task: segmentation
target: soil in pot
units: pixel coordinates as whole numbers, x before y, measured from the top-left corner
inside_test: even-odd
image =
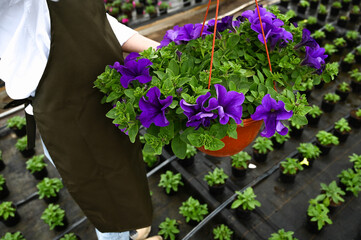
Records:
[[[275,138],[271,138],[271,140],[273,144],[273,146],[275,149],[279,149],[283,147],[285,143],[286,142],[281,143],[277,142]]]
[[[311,217],[307,215],[307,225],[306,225],[308,230],[312,233],[318,234],[319,233],[320,233],[322,229],[320,230],[318,230],[318,226],[317,221],[311,221]]]
[[[319,2],[320,1],[310,1],[310,9],[317,9]]]
[[[55,226],[54,229],[56,232],[63,232],[68,226],[68,221],[66,216],[64,216],[63,221],[63,226]]]
[[[355,62],[350,63],[343,61],[341,61],[341,66],[340,66],[342,71],[345,72],[349,72],[351,69],[354,63]]]
[[[331,16],[337,16],[339,14],[340,10],[340,8],[335,7],[331,6],[331,14],[330,12]]]
[[[245,177],[247,170],[248,169],[240,168],[236,168],[232,166],[231,168],[233,176],[238,177],[240,178]]]
[[[20,152],[24,158],[28,158],[32,157],[35,153],[35,149],[25,149],[27,150],[20,151]]]
[[[249,220],[251,217],[251,212],[253,211],[247,210],[242,209],[244,208],[239,207],[235,209],[236,216],[240,219],[243,220]]]
[[[306,115],[306,117],[308,121],[308,125],[311,126],[317,126],[322,115],[318,116],[315,118],[314,118],[310,115]]]
[[[318,85],[314,85],[315,88],[318,89],[322,89],[324,85],[324,81],[321,81]]]
[[[337,21],[337,26],[344,28],[346,27],[348,21],[347,20],[339,19]]]
[[[253,156],[255,161],[261,163],[266,161],[267,160],[268,152],[264,154],[263,153],[259,153],[258,150],[254,149],[253,150]]]
[[[350,4],[350,2],[342,1],[342,10],[344,11],[348,11]]]
[[[144,13],[144,6],[140,6],[142,7],[138,7],[134,8],[136,9],[136,14],[139,15],[143,15]]]
[[[48,172],[46,167],[45,166],[42,170],[34,172],[35,173],[32,173],[34,177],[38,180],[41,180],[48,176]]]
[[[327,101],[323,99],[321,105],[321,109],[325,112],[332,112],[334,109],[336,105],[337,104],[329,101]]]
[[[333,133],[337,138],[338,136],[339,141],[341,142],[345,142],[350,134],[350,132],[340,132],[339,130],[335,129],[334,129]]]
[[[355,13],[351,13],[351,11],[349,15],[350,19],[350,22],[354,24],[358,22],[359,18],[360,15]]]
[[[5,199],[10,193],[6,184],[5,182],[2,186],[2,190],[0,190],[0,200]]]
[[[60,194],[58,193],[57,192],[56,196],[46,197],[43,198],[44,200],[47,204],[54,203],[58,202],[60,197]]]
[[[305,14],[307,7],[302,6],[298,6],[297,11],[297,12],[301,14]]]
[[[327,31],[325,30],[326,39],[332,40],[336,38],[337,37],[337,33],[336,30],[332,31]]]
[[[357,117],[356,112],[358,110],[353,110],[350,112],[350,116],[348,120],[349,122],[349,123],[352,127],[359,128],[361,127],[361,117]]]
[[[220,195],[224,192],[225,186],[225,184],[218,184],[220,185],[209,186],[209,191],[211,195],[215,196]]]
[[[361,54],[359,54],[356,50],[355,55],[355,61],[357,62],[361,62]]]
[[[296,175],[297,174],[285,174],[283,173],[283,169],[284,168],[280,167],[280,180],[284,183],[293,183],[295,181]]]
[[[318,13],[317,15],[317,19],[321,21],[325,21],[327,16],[327,14]]]
[[[336,94],[340,96],[340,101],[345,101],[349,94],[349,92],[344,92],[340,90],[337,88],[335,91]]]
[[[328,145],[323,145],[317,140],[316,142],[317,148],[318,146],[321,152],[320,156],[321,155],[327,155],[330,151],[333,145],[332,144]]]
[[[5,161],[0,160],[0,171],[2,171],[5,167],[6,166],[4,162]]]
[[[303,127],[299,128],[299,129],[291,125],[290,128],[290,136],[294,138],[300,138],[302,134],[304,129]]]
[[[20,138],[26,135],[26,126],[22,127],[24,128],[19,129],[15,127],[12,127],[11,130],[15,133],[18,138]]]
[[[4,220],[5,219],[1,218],[0,219],[4,224],[5,226],[10,227],[14,226],[18,224],[20,222],[21,218],[17,211],[16,210],[14,217],[9,216],[8,219]]]
[[[352,80],[350,85],[352,89],[352,92],[357,93],[361,92],[361,82],[357,82],[354,80]]]

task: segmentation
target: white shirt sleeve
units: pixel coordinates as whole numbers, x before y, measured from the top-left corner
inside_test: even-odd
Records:
[[[118,20],[108,14],[106,14],[111,27],[113,31],[121,46],[130,38],[135,34],[139,33],[138,32],[132,29],[117,21]]]

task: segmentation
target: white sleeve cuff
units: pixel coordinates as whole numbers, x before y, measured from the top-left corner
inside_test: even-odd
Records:
[[[117,21],[117,19],[116,19],[108,14],[107,13],[107,17],[110,25],[113,31],[121,46],[130,38],[135,34],[138,33],[138,32],[132,29]]]

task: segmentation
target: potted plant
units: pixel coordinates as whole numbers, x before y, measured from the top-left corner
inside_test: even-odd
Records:
[[[338,26],[344,28],[346,27],[347,23],[349,20],[348,16],[342,15],[338,17],[337,24]]]
[[[339,141],[341,142],[345,142],[347,139],[351,131],[351,127],[350,127],[348,122],[345,118],[341,118],[339,121],[335,122],[334,130],[333,132],[336,137],[338,137]]]
[[[162,1],[158,2],[158,6],[160,15],[168,14],[167,13],[168,9],[170,6],[167,2],[163,2]]]
[[[128,26],[129,22],[129,19],[127,15],[125,14],[123,14],[118,17],[118,21],[127,26]]]
[[[111,6],[108,8],[108,12],[111,16],[116,17],[118,16],[120,12],[120,8],[119,7],[115,7]]]
[[[325,21],[327,16],[328,10],[327,12],[327,8],[324,4],[320,4],[318,10],[317,19],[321,21]]]
[[[312,104],[311,109],[307,114],[308,125],[313,126],[317,126],[318,123],[323,113],[323,112],[317,105],[313,105]]]
[[[148,5],[147,7],[146,5],[145,12],[150,15],[149,16],[152,20],[152,18],[156,18],[157,16],[157,11],[155,7],[156,6],[150,5]]]
[[[310,204],[307,210],[307,214],[308,218],[307,217],[308,229],[312,232],[317,233],[321,231],[326,225],[327,224],[331,224],[333,223],[331,219],[329,218],[328,213],[329,213],[329,209],[322,203],[316,202],[318,201],[314,199],[310,199]]]
[[[232,240],[233,235],[233,231],[227,226],[223,224],[221,224],[212,229],[214,230],[212,231],[213,235],[213,240]]]
[[[237,196],[236,200],[234,200],[231,206],[232,209],[235,209],[237,217],[238,217],[245,220],[249,219],[251,215],[251,213],[256,207],[260,207],[261,203],[255,198],[257,197],[254,193],[253,189],[250,187],[246,188],[243,193],[236,190]]]
[[[305,162],[305,168],[309,168],[313,166],[314,160],[315,160],[320,156],[321,152],[321,151],[318,146],[311,144],[313,143],[300,143],[299,147],[297,147],[297,149],[299,153],[300,154],[299,159],[301,162]]]
[[[342,10],[344,11],[348,11],[349,5],[350,7],[351,0],[342,0]]]
[[[158,2],[158,0],[146,0],[146,6],[156,6]]]
[[[48,205],[48,206],[44,211],[41,216],[41,218],[45,223],[49,225],[50,230],[61,231],[65,230],[68,224],[68,223],[67,219],[65,215],[65,211],[63,209],[62,210],[58,204],[52,204],[52,203]]]
[[[258,162],[265,162],[267,158],[268,153],[271,151],[273,151],[273,145],[271,140],[267,138],[263,137],[257,137],[252,147],[253,149],[253,155],[254,159]]]
[[[334,1],[331,6],[331,16],[337,16],[339,14],[340,10],[342,7],[342,5],[340,1]]]
[[[15,145],[15,147],[19,150],[23,157],[27,158],[32,157],[35,153],[35,152],[34,148],[30,149],[27,148],[27,136],[25,136],[19,139],[18,139]]]
[[[285,8],[287,8],[289,4],[290,0],[281,0],[280,3],[281,6]]]
[[[345,58],[341,61],[341,70],[345,72],[346,72],[350,71],[353,65],[354,63],[355,65],[355,55],[351,52],[347,54]]]
[[[301,94],[305,94],[307,99],[309,98],[311,93],[314,86],[314,82],[313,79],[309,78],[308,80],[300,84],[298,89]]]
[[[356,62],[360,62],[361,60],[361,46],[355,48],[355,53],[354,51],[355,55],[355,58]]]
[[[305,0],[301,0],[298,4],[298,6],[297,11],[302,14],[306,14],[305,13],[307,9],[310,5],[310,3],[309,2]]]
[[[0,200],[4,199],[5,198],[9,195],[9,191],[7,186],[6,184],[6,180],[3,175],[0,174]]]
[[[324,38],[325,40],[326,35],[324,31],[322,30],[316,30],[311,36],[316,40],[318,44],[322,45]]]
[[[0,240],[25,240],[25,239],[21,232],[19,231],[18,231],[14,233],[7,232],[4,236],[0,238]]]
[[[41,180],[48,176],[48,172],[46,167],[47,165],[44,161],[44,156],[43,154],[41,155],[36,155],[29,159],[26,163],[26,167],[30,172],[37,180]]]
[[[123,13],[123,14],[127,15],[128,19],[132,19],[132,12],[134,8],[132,3],[130,2],[124,2],[121,7],[121,9]]]
[[[20,220],[20,216],[17,211],[16,208],[11,201],[5,201],[0,204],[0,221],[4,223],[5,226],[10,227],[15,226]]]
[[[351,84],[352,92],[358,93],[361,92],[361,72],[357,69],[359,68],[356,68],[351,71],[349,71],[349,72],[351,79]]]
[[[270,240],[298,240],[297,238],[293,237],[294,233],[293,231],[287,231],[286,233],[284,229],[279,229],[277,233],[272,233],[270,238],[267,239]]]
[[[353,168],[356,172],[360,172],[361,168],[361,155],[358,155],[354,153],[355,154],[350,155],[349,158],[351,163],[353,163]]]
[[[327,43],[324,45],[325,51],[325,53],[329,55],[333,55],[333,54],[338,52],[338,50],[334,44],[331,44]]]
[[[331,133],[327,132],[328,131],[320,130],[316,135],[316,140],[317,138],[316,145],[320,148],[321,152],[321,155],[327,155],[333,146],[335,146],[339,144],[339,142],[338,138]]]
[[[194,157],[197,153],[197,149],[193,146],[189,144],[187,144],[186,147],[186,151],[185,158],[183,159],[179,159],[178,162],[184,167],[188,167],[194,164]]]
[[[15,116],[10,118],[7,120],[7,125],[17,136],[18,137],[22,137],[26,135],[26,119],[23,117],[19,116]]]
[[[267,54],[261,50],[264,44],[259,40],[259,33],[251,29],[252,19],[258,16],[254,11],[247,11],[242,14],[247,20],[243,22],[227,17],[220,21],[224,23],[230,21],[231,25],[217,24],[222,40],[216,39],[218,54],[215,54],[213,74],[209,90],[209,66],[211,55],[202,53],[203,49],[209,49],[214,39],[210,30],[214,27],[211,20],[204,29],[203,37],[199,39],[201,24],[188,24],[182,27],[177,26],[168,31],[157,50],[149,49],[139,54],[133,53],[126,57],[123,65],[116,63],[112,66],[108,66],[95,82],[95,86],[104,94],[103,102],[115,106],[107,114],[120,129],[127,129],[130,140],[134,142],[141,126],[144,126],[146,143],[143,150],[160,154],[164,145],[171,144],[172,150],[178,158],[184,159],[186,151],[186,144],[191,144],[207,154],[218,156],[231,156],[250,144],[257,135],[263,121],[271,118],[277,105],[276,114],[288,119],[295,114],[297,121],[302,122],[306,121],[304,110],[308,104],[301,101],[302,96],[292,91],[296,89],[295,82],[302,82],[309,78],[330,82],[338,71],[335,64],[325,64],[324,50],[317,45],[305,46],[306,39],[312,40],[307,30],[301,31],[285,19],[284,28],[276,30],[282,32],[282,43],[291,45],[285,49],[287,56],[280,54],[279,41],[272,42],[273,66],[273,74],[267,69]],[[272,119],[260,135],[264,137],[271,137],[278,129],[283,135],[287,133],[286,127],[282,125],[281,119]],[[236,105],[226,107],[224,97],[235,97]],[[275,91],[273,85],[274,80],[281,81],[280,88],[283,90]],[[276,15],[284,19],[283,15],[270,13],[271,19],[278,22]],[[143,71],[133,73],[132,66],[139,66]],[[292,32],[301,42],[291,41]],[[159,104],[157,109],[149,107],[152,102]],[[230,150],[233,142],[237,142],[237,149]],[[316,56],[312,54],[317,48],[316,61],[310,61]],[[275,78],[277,71],[282,78]],[[223,114],[225,108],[231,112]],[[305,49],[305,54],[299,49]],[[301,64],[297,59],[303,59]],[[221,54],[225,59],[220,60]],[[185,34],[192,32],[192,36]],[[252,136],[246,140],[245,136]],[[152,116],[163,116],[158,118]]]
[[[159,155],[157,155],[153,153],[151,153],[143,152],[143,161],[145,162],[147,171],[148,172],[152,169],[159,164],[160,160]]]
[[[358,31],[350,30],[349,30],[346,32],[346,36],[347,46],[350,47],[354,47],[358,44],[359,40],[358,41],[360,34]]]
[[[352,169],[345,169],[347,170],[342,170],[340,174],[337,176],[339,179],[341,190],[342,188],[345,192],[346,190],[346,195],[348,195],[351,193],[356,197],[358,197],[358,194],[361,190],[361,174],[360,172],[356,172]]]
[[[361,108],[357,109],[355,109],[351,110],[349,120],[349,122],[352,127],[359,128],[361,127]]]
[[[208,214],[208,209],[207,204],[200,204],[200,202],[196,199],[195,199],[191,196],[184,202],[182,202],[182,206],[179,209],[179,213],[186,218],[186,222],[192,224],[190,225],[194,225],[203,220],[204,216]]]
[[[179,228],[179,226],[176,220],[175,219],[171,219],[167,217],[165,220],[166,221],[161,222],[159,226],[159,230],[158,234],[162,236],[165,240],[169,239],[170,240],[175,240],[179,234],[180,233]]]
[[[73,233],[70,233],[66,234],[61,238],[59,239],[62,240],[80,240],[80,237]]]
[[[353,7],[352,5],[352,8],[349,14],[350,20],[350,22],[354,24],[357,23],[360,15],[360,7],[358,5],[354,5]]]
[[[139,15],[143,15],[144,13],[144,3],[142,3],[138,1],[135,3],[136,14]]]
[[[343,37],[338,37],[340,38],[337,38],[333,40],[333,44],[335,45],[337,49],[337,53],[340,55],[342,54],[344,50],[347,46],[347,42],[346,41]]]
[[[327,6],[329,2],[329,0],[321,0],[321,3]]]
[[[3,158],[3,153],[1,149],[0,151],[0,171],[1,171],[5,168],[5,164]]]
[[[319,1],[320,0],[311,0],[310,3],[310,9],[316,9],[318,7]]]
[[[306,21],[306,28],[310,30],[312,32],[313,32],[317,29],[319,28],[317,22],[317,18],[313,16],[309,16]]]
[[[336,94],[340,96],[340,101],[345,101],[347,97],[351,91],[350,83],[349,85],[347,82],[343,82],[339,84],[338,84],[336,89],[335,92]]]
[[[321,109],[325,112],[332,112],[334,110],[336,103],[340,101],[340,96],[334,93],[328,93],[324,95],[323,98],[321,105]]]
[[[163,187],[167,195],[172,195],[178,191],[178,186],[182,186],[184,185],[182,181],[181,180],[182,178],[180,173],[175,174],[171,171],[167,170],[166,173],[160,175],[160,181],[158,185],[159,187]]]
[[[337,33],[335,27],[331,24],[328,23],[324,26],[325,30],[326,38],[329,39],[334,39],[336,37]]]
[[[207,172],[209,173],[204,176],[204,179],[207,183],[209,187],[209,190],[210,194],[215,195],[219,195],[223,193],[226,181],[228,179],[228,175],[225,174],[223,168],[216,168],[212,171],[214,172]]]
[[[290,129],[289,133],[291,137],[298,138],[300,138],[302,134],[304,129],[304,125],[302,125],[297,122],[296,122],[291,118],[289,122],[290,122]]]
[[[44,178],[42,181],[37,184],[39,199],[44,199],[45,202],[49,204],[50,203],[54,203],[58,201],[59,199],[59,193],[62,188],[63,188],[63,184],[59,178]]]
[[[277,133],[271,138],[273,145],[273,146],[275,149],[279,149],[283,147],[285,143],[290,137],[289,133],[288,133],[285,135],[281,135]]]
[[[294,158],[289,158],[289,157],[285,159],[287,160],[281,162],[280,165],[280,177],[281,181],[286,183],[290,183],[294,182],[296,175],[298,172],[303,170],[303,168],[298,159]]]
[[[338,188],[336,181],[332,181],[329,185],[324,184],[326,183],[321,183],[321,194],[316,197],[317,200],[321,202],[331,210],[332,209],[333,210],[339,206],[344,202],[343,195],[344,197],[345,193],[339,186]]]
[[[237,177],[244,177],[246,174],[246,170],[247,172],[248,165],[251,159],[251,156],[246,152],[242,151],[232,156],[231,157],[232,174]],[[282,136],[281,134],[280,136]]]

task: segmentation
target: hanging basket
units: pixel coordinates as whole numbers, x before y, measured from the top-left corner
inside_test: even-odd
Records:
[[[231,138],[227,136],[220,140],[226,144],[222,149],[215,151],[206,150],[202,147],[198,148],[200,151],[212,156],[218,157],[222,157],[231,156],[241,151],[251,143],[255,138],[258,134],[262,125],[263,120],[254,121],[250,118],[243,120],[244,126],[237,125],[237,139]]]

